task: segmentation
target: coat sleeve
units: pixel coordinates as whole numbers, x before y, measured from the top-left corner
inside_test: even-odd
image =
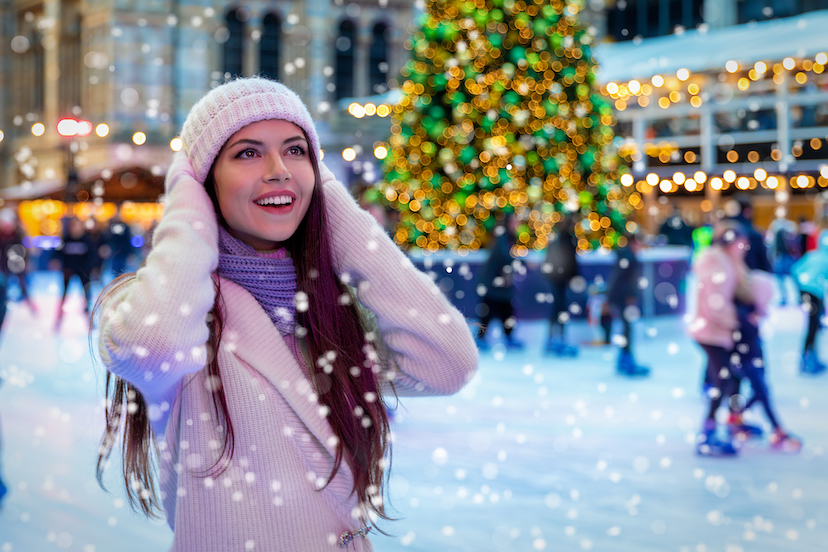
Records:
[[[145,262],[132,279],[113,288],[102,302],[98,352],[110,372],[134,385],[142,394],[150,409],[150,418],[153,419],[153,408],[171,397],[186,374],[197,372],[206,365],[209,330],[206,320],[216,298],[212,274],[218,264],[217,223],[211,201],[201,185],[189,174],[178,174],[176,186],[168,193],[164,214],[153,236],[153,247]]]
[[[445,395],[457,392],[471,379],[477,369],[478,355],[473,338],[464,317],[446,298],[433,281],[415,267],[384,231],[370,214],[359,207],[342,184],[337,181],[331,172],[322,166],[322,176],[328,222],[331,230],[334,261],[344,281],[356,288],[359,301],[375,315],[382,339],[393,355],[394,366],[385,373],[399,395]]]
[[[693,270],[697,278],[697,319],[702,319],[709,324],[732,330],[739,328],[738,317],[734,301],[736,286],[736,275],[719,256],[709,251],[704,253]]]

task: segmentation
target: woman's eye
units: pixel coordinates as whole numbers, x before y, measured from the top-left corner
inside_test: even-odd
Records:
[[[294,155],[304,155],[305,151],[301,146],[294,146],[290,148],[289,148],[288,152]]]
[[[256,153],[254,150],[250,149],[245,149],[238,153],[236,157],[237,158],[249,159],[253,157]]]

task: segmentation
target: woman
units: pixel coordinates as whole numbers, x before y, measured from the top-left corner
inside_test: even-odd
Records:
[[[731,221],[721,221],[716,225],[711,245],[693,263],[693,272],[696,277],[697,313],[689,328],[691,334],[707,354],[707,380],[711,385],[708,393],[710,404],[697,447],[699,454],[709,456],[727,456],[736,454],[738,449],[730,437],[721,438],[717,433],[716,414],[724,399],[729,399],[731,411],[728,425],[731,435],[742,438],[762,432],[744,423],[738,395],[741,378],[748,378],[754,394],[746,408],[759,401],[775,432],[769,437],[773,447],[789,451],[798,451],[802,443],[783,430],[772,408],[764,372],[764,362],[758,328],[760,318],[765,315],[773,293],[773,282],[770,276],[760,271],[750,271],[745,264],[745,255],[748,249],[748,235],[738,223]]]
[[[176,154],[166,178],[166,205],[145,264],[134,276],[114,282],[102,298],[99,348],[106,367],[110,409],[98,468],[99,478],[123,425],[124,479],[131,502],[149,515],[162,505],[174,536],[172,551],[266,550],[271,551],[324,550],[346,546],[353,550],[372,550],[367,536],[376,518],[387,518],[382,493],[390,437],[383,393],[426,395],[455,393],[471,378],[477,366],[476,348],[465,321],[427,276],[416,270],[370,215],[360,208],[320,160],[319,142],[310,114],[297,95],[279,83],[260,78],[234,80],[212,90],[193,107],[182,128],[183,151]],[[158,446],[160,474],[157,495],[151,450]],[[375,316],[374,325],[366,323],[360,304]],[[356,288],[356,301],[347,286]]]

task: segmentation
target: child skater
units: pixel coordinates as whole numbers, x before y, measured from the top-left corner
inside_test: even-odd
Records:
[[[716,413],[722,402],[727,399],[732,407],[728,425],[732,436],[742,439],[757,433],[757,428],[745,424],[742,418],[742,411],[759,401],[774,430],[769,440],[773,448],[793,452],[801,449],[801,441],[783,430],[773,409],[765,377],[763,356],[759,331],[759,319],[766,314],[772,293],[772,278],[761,271],[750,271],[745,263],[745,255],[749,247],[747,234],[740,224],[730,221],[721,221],[715,228],[711,246],[693,261],[693,271],[696,277],[697,310],[696,317],[690,324],[690,333],[707,355],[707,378],[712,384],[708,392],[710,403],[697,444],[697,452],[704,456],[730,456],[738,453],[737,443],[717,433]],[[750,380],[753,396],[744,408],[737,404],[740,382],[744,378]]]
[[[388,519],[382,488],[391,438],[383,394],[434,395],[456,393],[476,371],[477,350],[465,320],[427,276],[417,270],[368,213],[359,208],[345,188],[320,161],[319,141],[311,116],[298,96],[280,83],[261,78],[233,80],[210,91],[191,110],[182,129],[183,150],[175,155],[166,178],[166,206],[144,265],[134,275],[112,282],[100,301],[99,349],[107,370],[107,426],[98,463],[99,481],[114,445],[124,450],[123,478],[133,506],[150,515],[162,506],[174,536],[172,551],[225,552],[231,550],[293,551],[372,550],[367,535],[378,518]],[[153,470],[156,450],[159,474]]]

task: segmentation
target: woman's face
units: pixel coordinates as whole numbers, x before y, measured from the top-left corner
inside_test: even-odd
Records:
[[[293,235],[308,210],[315,184],[315,176],[309,152],[309,145],[302,130],[293,123],[283,120],[265,120],[250,124],[237,132],[227,141],[218,156],[213,173],[217,197],[221,213],[231,234],[256,249],[267,250],[276,248]]]
[[[743,260],[746,255],[748,247],[748,241],[743,238],[737,238],[736,240],[726,246],[727,251],[730,256],[735,259],[739,260]]]

